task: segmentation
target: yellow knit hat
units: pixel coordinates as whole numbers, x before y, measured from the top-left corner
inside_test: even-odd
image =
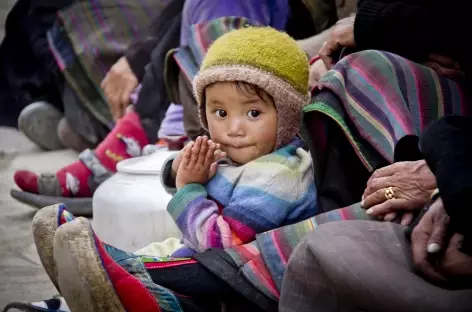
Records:
[[[300,49],[295,40],[286,34],[269,27],[248,27],[232,31],[218,38],[208,50],[198,73],[193,80],[193,87],[196,99],[200,107],[200,116],[203,127],[207,129],[207,124],[205,112],[204,91],[208,85],[219,82],[241,81],[256,85],[266,91],[274,100],[278,115],[277,147],[289,143],[300,130],[300,117],[303,106],[308,103],[308,60],[306,54]]]

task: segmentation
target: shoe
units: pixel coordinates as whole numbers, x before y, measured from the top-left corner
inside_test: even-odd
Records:
[[[100,312],[107,311],[114,312],[125,311],[132,312],[183,311],[175,295],[165,288],[153,283],[143,264],[139,261],[139,257],[113,248],[102,243],[94,233],[88,220],[79,216],[72,221],[64,224],[57,229],[54,241],[54,258],[56,265],[58,277],[58,285],[72,312]],[[135,275],[130,274],[122,265],[126,265]],[[114,250],[115,254],[110,253],[110,249]]]
[[[58,124],[57,129],[57,135],[62,145],[67,148],[72,149],[78,152],[80,152],[86,149],[95,147],[91,143],[87,141],[81,136],[74,131],[65,117],[62,117]]]
[[[34,241],[42,264],[50,279],[58,291],[60,291],[57,281],[57,272],[53,257],[54,241],[55,231],[63,224],[72,221],[74,217],[66,208],[65,204],[57,204],[51,206],[45,207],[38,211],[35,215],[33,219],[32,225]]]
[[[40,147],[46,150],[56,150],[64,148],[64,147],[57,135],[57,129],[59,122],[63,116],[63,114],[48,102],[41,101],[30,104],[21,111],[18,120],[18,127],[23,134]]]

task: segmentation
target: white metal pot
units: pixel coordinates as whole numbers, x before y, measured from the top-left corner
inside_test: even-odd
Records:
[[[162,165],[167,158],[175,152],[165,151],[158,151],[152,155],[128,159],[118,163],[116,174],[101,184],[95,192],[93,198],[93,229],[103,242],[128,252],[133,252],[144,247],[150,243],[162,241],[170,237],[180,237],[181,235],[175,223],[166,210],[167,205],[172,197],[165,190],[160,180],[160,174]]]

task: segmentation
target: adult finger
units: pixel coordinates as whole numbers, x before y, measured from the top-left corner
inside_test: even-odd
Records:
[[[395,220],[397,216],[397,213],[395,212],[391,212],[387,214],[386,214],[383,219],[384,221],[391,222]]]
[[[458,79],[464,77],[464,75],[462,71],[454,68],[445,67],[440,65],[440,64],[433,62],[428,62],[424,64],[426,65],[426,66],[431,68],[432,69],[439,75],[447,77],[453,79]]]
[[[397,162],[397,163],[392,164],[378,169],[373,172],[369,179],[369,181],[377,178],[392,176],[394,173],[401,169],[404,165],[405,164],[401,162]]]
[[[414,218],[414,217],[413,213],[409,212],[404,212],[402,216],[401,225],[406,226],[410,225]]]
[[[396,212],[407,209],[405,206],[405,201],[404,199],[400,199],[394,198],[395,199],[390,199],[371,207],[367,209],[366,214],[373,216],[376,216],[385,215],[392,212]]]
[[[110,79],[110,75],[108,72],[102,81],[101,81],[100,86],[102,89],[106,89],[105,88],[108,83]]]
[[[388,199],[386,195],[387,187],[379,187],[378,189],[370,193],[370,195],[364,195],[367,193],[364,193],[363,199],[361,202],[361,207],[365,209],[369,208],[376,205],[380,204],[384,202]],[[395,187],[392,187],[394,194],[398,192]],[[391,185],[391,183],[385,183],[384,186]]]
[[[448,223],[450,223],[445,218],[441,218],[438,220],[434,220],[432,231],[430,236],[428,240],[427,250],[429,254],[436,254],[443,250],[444,246],[446,240]]]
[[[428,231],[431,226],[431,218],[425,215],[418,224],[413,231],[412,236],[412,249],[413,263],[416,269],[421,273],[427,277],[433,280],[440,281],[445,281],[444,277],[438,272],[428,260],[427,244],[429,237]]]
[[[455,62],[452,58],[437,54],[430,54],[428,57],[429,60],[435,62],[436,62],[443,66],[449,67],[453,67],[455,63]]]
[[[328,39],[330,40],[325,41],[319,53],[320,56],[327,69],[331,69],[333,65],[333,60],[331,56],[334,51],[335,51],[337,46],[338,46],[334,40],[332,39]]]
[[[386,177],[382,177],[371,179],[367,182],[367,185],[365,190],[363,194],[364,198],[365,198],[380,190],[382,190],[384,195],[385,193],[385,189],[394,185],[394,182],[391,175]]]

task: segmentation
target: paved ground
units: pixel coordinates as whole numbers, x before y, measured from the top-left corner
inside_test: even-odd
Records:
[[[0,127],[0,311],[10,301],[37,301],[51,296],[57,293],[41,266],[32,238],[31,221],[36,210],[15,201],[9,195],[10,189],[14,187],[13,174],[16,169],[22,168],[42,172],[55,170],[75,159],[76,154],[70,151],[44,152],[36,147],[15,129]],[[0,0],[0,41],[4,35],[4,21],[8,12],[15,0]]]
[[[0,311],[9,301],[36,301],[53,295],[57,293],[42,268],[32,239],[31,222],[36,210],[13,200],[9,195],[9,190],[14,187],[13,176],[14,171],[20,168],[28,169],[40,172],[54,171],[73,160],[77,155],[71,151],[44,152],[38,149],[15,129],[0,127],[0,282]]]

